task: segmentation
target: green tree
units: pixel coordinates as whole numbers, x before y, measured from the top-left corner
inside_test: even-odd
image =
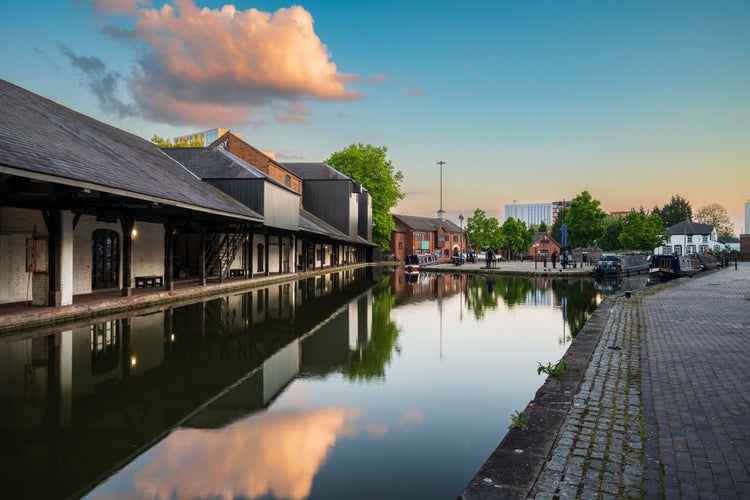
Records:
[[[373,242],[379,245],[384,250],[390,250],[390,242],[392,231],[396,228],[390,211],[404,196],[401,190],[402,172],[395,169],[392,163],[387,157],[387,148],[360,144],[353,144],[342,150],[334,153],[324,162],[343,174],[360,183],[368,190],[372,199]]]
[[[690,203],[686,200],[678,195],[673,195],[669,203],[665,204],[661,209],[656,212],[662,219],[667,228],[685,220],[692,220],[692,208]]]
[[[547,225],[543,220],[539,225],[537,229],[538,232],[542,232],[543,233],[548,231],[548,229]]]
[[[571,201],[569,210],[565,216],[565,223],[568,227],[568,245],[574,248],[579,247],[585,247],[594,244],[596,240],[605,234],[606,228],[604,222],[606,215],[600,208],[600,201],[593,199],[588,191],[584,191]]]
[[[716,229],[719,237],[725,237],[729,238],[734,237],[734,227],[730,217],[726,208],[717,203],[713,203],[700,208],[695,215],[695,220],[700,223],[713,225]]]
[[[524,222],[510,217],[502,225],[500,233],[501,247],[505,248],[513,252],[519,252],[527,250],[533,240],[533,235],[529,233]]]
[[[616,251],[622,248],[619,237],[623,229],[623,218],[619,216],[610,216],[612,215],[606,217],[605,222],[605,232],[603,236],[596,241],[599,248],[605,251],[612,252]]]
[[[500,226],[498,220],[494,217],[487,217],[484,211],[477,208],[472,216],[467,219],[465,230],[467,237],[472,249],[476,251],[480,251],[487,247],[495,249],[498,247],[501,237]]]
[[[664,227],[663,222],[659,215],[655,214],[648,215],[643,212],[632,211],[624,218],[622,231],[618,239],[622,246],[627,250],[646,250],[650,251],[664,243]]]

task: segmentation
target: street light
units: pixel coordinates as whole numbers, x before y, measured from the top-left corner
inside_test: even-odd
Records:
[[[537,259],[539,243],[535,243],[532,245],[534,248],[534,255],[535,271],[537,268]]]

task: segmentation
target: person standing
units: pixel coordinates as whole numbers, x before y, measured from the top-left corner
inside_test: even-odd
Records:
[[[556,267],[557,257],[558,255],[556,250],[554,250],[551,255],[551,260],[553,269],[557,268]]]

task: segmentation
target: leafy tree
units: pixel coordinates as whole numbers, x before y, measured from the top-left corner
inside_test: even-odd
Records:
[[[690,203],[686,200],[678,195],[673,195],[669,203],[665,204],[659,211],[655,212],[659,214],[667,228],[685,220],[692,220],[692,208]]]
[[[616,251],[622,248],[619,239],[619,237],[623,229],[623,218],[619,216],[607,216],[605,220],[605,232],[603,236],[596,241],[599,248],[605,251],[612,252]]]
[[[524,222],[520,220],[509,217],[502,225],[500,233],[500,246],[507,249],[512,252],[519,252],[527,250],[533,239],[533,234],[529,233]]]
[[[663,222],[660,216],[656,214],[647,215],[642,211],[638,212],[632,211],[624,218],[622,231],[618,239],[624,249],[631,250],[646,250],[650,251],[664,243],[664,227]]]
[[[734,227],[730,217],[726,208],[717,203],[713,203],[700,208],[695,215],[695,221],[705,224],[709,224],[715,226],[719,237],[734,237]]]
[[[547,232],[548,230],[547,224],[543,221],[539,224],[539,225],[537,229],[538,232]]]
[[[498,247],[501,237],[500,225],[497,219],[493,216],[488,218],[483,210],[476,208],[473,215],[467,219],[465,231],[470,244],[473,250],[479,251],[489,246],[494,249]]]
[[[335,169],[354,180],[361,183],[369,192],[372,198],[373,242],[380,245],[383,250],[389,250],[391,234],[395,227],[391,210],[404,196],[401,190],[402,172],[395,169],[392,163],[386,156],[387,150],[386,146],[378,147],[360,144],[351,145],[341,151],[333,153],[325,162]]]
[[[600,201],[593,199],[588,191],[584,191],[571,201],[570,208],[565,216],[565,223],[568,227],[568,245],[574,248],[590,246],[599,238],[604,235],[606,228],[604,222],[606,215],[600,208]]]

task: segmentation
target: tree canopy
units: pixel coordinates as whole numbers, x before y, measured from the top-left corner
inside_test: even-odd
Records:
[[[624,223],[623,221],[623,217],[615,215],[608,215],[605,220],[605,227],[606,227],[604,235],[597,240],[597,244],[600,249],[604,251],[613,252],[622,249],[622,245],[620,242],[619,237],[622,232]]]
[[[664,227],[663,222],[658,214],[652,214],[648,215],[643,212],[631,211],[623,220],[622,230],[618,239],[624,249],[629,250],[644,250],[651,251],[664,243]]]
[[[513,252],[519,252],[527,250],[531,244],[533,239],[533,235],[529,233],[524,222],[520,220],[509,217],[503,224],[501,228],[500,235],[501,240],[499,246],[508,249]]]
[[[600,208],[600,201],[593,199],[588,191],[583,191],[571,201],[569,209],[565,215],[564,222],[568,228],[568,245],[574,248],[579,247],[586,247],[594,244],[596,240],[605,234],[606,227],[604,222],[606,215]]]
[[[465,231],[471,248],[476,251],[480,251],[487,247],[497,248],[500,241],[500,226],[498,220],[494,217],[487,217],[485,212],[477,208],[472,216],[467,218]]]
[[[342,150],[334,153],[325,161],[328,165],[361,184],[369,191],[372,198],[373,242],[379,245],[384,250],[389,250],[391,234],[395,227],[391,210],[404,196],[401,190],[402,172],[395,169],[392,163],[387,157],[387,148],[368,145],[359,144],[353,144]]]
[[[715,226],[719,237],[734,237],[734,226],[726,208],[717,203],[712,203],[700,208],[695,215],[695,220],[698,222]]]
[[[692,220],[692,208],[690,203],[686,200],[678,195],[673,195],[669,203],[665,204],[661,209],[655,208],[653,212],[659,215],[667,228],[685,220]]]

